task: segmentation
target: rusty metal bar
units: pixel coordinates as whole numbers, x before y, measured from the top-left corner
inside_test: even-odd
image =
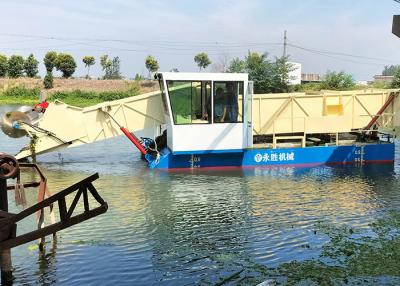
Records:
[[[88,212],[89,210],[89,204],[87,190],[86,188],[82,190],[83,192],[84,204],[84,208],[85,212]]]
[[[81,186],[88,184],[99,178],[98,172],[79,182],[48,198],[39,203],[32,206],[22,211],[11,218],[7,219],[8,223],[14,223],[26,217],[35,212],[39,211],[43,208],[63,198],[65,202],[65,197],[70,194],[77,190]],[[100,199],[102,203],[96,199],[100,204],[104,204],[104,201],[98,194],[91,183],[88,187],[93,187],[94,191]],[[0,226],[0,230],[3,228]],[[96,198],[95,195],[92,196]]]
[[[61,230],[69,227],[97,216],[106,212],[108,208],[107,204],[101,206],[89,211],[75,216],[63,221],[61,221],[55,224],[47,226],[39,230],[33,231],[11,239],[1,242],[0,243],[0,249],[12,248],[17,246],[37,239],[43,236],[46,236],[52,234]]]
[[[95,198],[98,203],[103,204],[105,203],[103,199],[101,197],[97,192],[93,185],[91,183],[87,185],[88,188],[93,197]]]
[[[98,174],[97,173],[89,177],[42,201],[35,205],[17,214],[5,216],[4,218],[0,219],[0,231],[7,227],[16,226],[17,222],[39,211],[42,216],[44,208],[48,207],[52,207],[53,203],[57,202],[59,206],[60,221],[58,222],[31,232],[17,236],[15,231],[13,232],[13,236],[0,242],[0,249],[12,248],[21,244],[56,233],[58,231],[94,217],[107,211],[108,207],[107,203],[101,198],[94,187],[91,182],[98,178]],[[80,198],[83,192],[84,213],[73,216],[73,213]],[[87,189],[87,187],[95,199],[100,203],[99,207],[90,210]],[[67,209],[66,196],[74,192],[77,192],[70,207]]]
[[[82,193],[82,191],[80,188],[79,190],[74,198],[74,199],[67,213],[66,217],[69,218],[70,218],[79,200]]]

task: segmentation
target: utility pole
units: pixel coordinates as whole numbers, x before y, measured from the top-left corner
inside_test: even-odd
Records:
[[[283,53],[283,57],[286,58],[287,54],[287,32],[285,29],[284,34],[284,46]]]

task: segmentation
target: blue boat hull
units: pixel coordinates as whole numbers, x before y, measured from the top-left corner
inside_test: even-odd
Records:
[[[162,150],[159,160],[148,165],[152,168],[161,169],[212,168],[239,167],[264,166],[308,166],[328,164],[349,164],[356,163],[360,164],[367,163],[394,163],[394,143],[378,143],[374,144],[367,144],[347,146],[326,146],[299,148],[265,149],[254,149],[219,151],[189,152],[176,154],[167,149]]]

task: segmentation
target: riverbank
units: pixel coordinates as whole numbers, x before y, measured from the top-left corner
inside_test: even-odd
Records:
[[[94,105],[106,101],[110,101],[124,98],[144,93],[153,91],[158,89],[158,84],[154,81],[114,80],[100,80],[78,79],[70,79],[54,78],[54,88],[47,90],[43,87],[42,79],[20,78],[16,79],[0,78],[0,104],[8,104],[33,105],[38,103],[40,93],[44,93],[48,101],[60,100],[68,104],[80,107],[84,107]]]

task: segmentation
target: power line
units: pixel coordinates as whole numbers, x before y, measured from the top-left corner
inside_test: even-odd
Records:
[[[374,57],[370,57],[340,52],[336,52],[304,47],[290,42],[285,38],[284,43],[274,42],[226,42],[216,41],[202,42],[180,41],[150,40],[132,40],[109,38],[85,38],[63,37],[58,37],[38,35],[0,33],[0,36],[26,39],[11,42],[7,41],[5,44],[19,43],[40,40],[65,42],[69,44],[63,44],[51,46],[48,45],[36,47],[10,48],[16,50],[38,50],[47,49],[70,46],[82,46],[93,47],[103,51],[114,51],[144,53],[153,52],[166,54],[181,55],[189,55],[188,52],[203,50],[209,53],[217,54],[222,52],[237,53],[248,51],[249,49],[264,48],[267,46],[288,46],[321,56],[328,57],[337,60],[349,62],[357,64],[372,65],[379,65],[391,63],[393,60]],[[119,44],[130,45],[127,47],[117,47],[108,45],[104,45],[105,43],[114,44]],[[371,61],[379,61],[379,63],[365,62],[356,61],[348,58],[361,59]],[[4,49],[6,47],[2,46],[0,48]],[[395,1],[400,3],[400,0]]]
[[[381,65],[385,65],[393,62],[393,60],[369,57],[362,56],[345,53],[338,52],[322,51],[314,49],[307,48],[289,43],[288,46],[305,51],[310,53],[319,55],[342,61],[349,62],[357,64],[370,65],[376,65],[374,66]],[[370,62],[364,62],[356,61],[351,59],[339,57],[339,56],[343,56],[352,58],[356,58],[370,60],[376,61],[374,62],[376,63]],[[377,61],[383,61],[381,62],[376,62]]]

